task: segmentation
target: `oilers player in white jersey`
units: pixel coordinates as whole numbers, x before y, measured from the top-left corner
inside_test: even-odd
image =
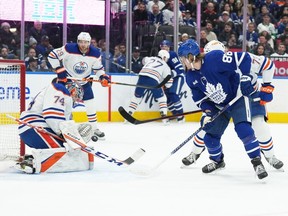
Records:
[[[263,78],[263,82],[262,86],[259,92],[258,84],[257,80],[252,81],[254,88],[258,89],[256,92],[251,95],[252,101],[251,100],[252,108],[251,112],[252,120],[252,127],[254,130],[260,146],[262,152],[267,162],[276,169],[281,169],[284,165],[282,161],[276,158],[274,154],[274,146],[272,137],[270,129],[268,123],[266,122],[268,119],[265,104],[273,99],[273,95],[268,92],[272,93],[274,88],[271,83],[274,75],[275,67],[274,63],[269,58],[262,56],[257,56],[248,52],[251,58],[251,72],[258,74],[256,75],[262,74]],[[200,155],[205,149],[204,138],[205,133],[206,132],[202,131],[193,137],[193,145],[191,153],[186,157],[182,161],[185,166],[188,166],[192,164],[198,159]],[[206,44],[204,48],[204,54],[214,50],[221,50],[225,53],[225,46],[219,41],[214,40]],[[256,100],[260,97],[260,101]]]
[[[165,50],[169,52],[170,57],[167,63],[170,68],[172,73],[173,81],[172,85],[170,88],[166,88],[164,92],[167,98],[167,100],[168,110],[172,112],[173,115],[180,114],[184,113],[183,112],[183,106],[181,101],[180,94],[182,90],[182,88],[185,82],[184,68],[176,52],[171,50],[170,51],[171,43],[169,40],[163,40],[160,45],[160,50]],[[177,122],[181,123],[185,121],[184,116],[181,116],[177,117]]]
[[[52,50],[49,54],[48,58],[49,62],[56,72],[59,82],[66,82],[68,77],[85,78],[89,78],[92,72],[96,75],[101,82],[102,86],[105,87],[109,86],[110,78],[105,74],[103,66],[101,60],[101,55],[100,50],[90,45],[91,41],[91,37],[89,33],[85,32],[81,32],[77,38],[77,43],[69,43],[59,48]],[[88,119],[92,126],[94,131],[94,134],[100,138],[104,140],[105,134],[98,129],[97,124],[97,114],[95,110],[96,105],[96,101],[94,99],[94,95],[91,87],[91,83],[81,82],[84,92],[83,101],[86,108],[86,112]]]
[[[93,156],[81,151],[78,145],[70,141],[64,141],[63,136],[67,131],[75,137],[77,137],[84,143],[89,142],[93,132],[92,127],[89,123],[77,124],[74,121],[70,120],[72,112],[73,104],[83,99],[83,90],[80,84],[73,82],[66,82],[66,85],[59,83],[52,82],[35,96],[31,102],[27,110],[22,112],[20,116],[20,120],[26,123],[19,125],[19,134],[22,141],[32,149],[32,155],[25,155],[24,160],[15,166],[17,169],[27,173],[60,172],[79,171],[93,169]],[[56,135],[54,137],[49,134],[41,132],[32,126],[42,128],[49,133]]]
[[[186,81],[192,92],[192,97],[197,106],[201,108],[203,112],[200,123],[206,133],[204,137],[204,142],[210,156],[211,162],[202,168],[202,172],[209,173],[221,168],[225,167],[224,156],[222,149],[222,145],[220,141],[223,134],[228,125],[231,118],[233,119],[234,127],[236,133],[243,144],[247,154],[250,159],[256,174],[260,180],[268,176],[264,166],[261,161],[260,146],[251,125],[250,104],[249,96],[256,91],[252,83],[252,79],[257,74],[250,73],[251,69],[251,58],[249,54],[240,52],[236,53],[219,51],[219,50],[212,51],[201,55],[199,45],[193,40],[190,39],[179,46],[178,53],[180,58],[187,69],[186,76]],[[243,95],[233,104],[217,118],[213,121],[210,119],[239,94]]]
[[[143,58],[143,67],[139,73],[139,77],[136,85],[149,86],[157,86],[165,78],[169,75],[171,75],[171,71],[169,67],[166,62],[167,62],[170,56],[167,50],[159,50],[158,56],[152,57],[147,57]],[[149,89],[152,93],[154,98],[157,99],[159,105],[159,109],[161,116],[167,116],[167,99],[164,93],[162,88],[158,88],[156,89]],[[131,116],[136,110],[144,94],[145,88],[140,87],[136,87],[134,92],[134,96],[133,96],[127,110]],[[172,78],[164,85],[168,88],[172,85],[173,80]],[[164,125],[168,123],[167,120],[163,120]]]

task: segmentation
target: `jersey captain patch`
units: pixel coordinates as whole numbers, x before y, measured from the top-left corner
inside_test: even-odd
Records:
[[[81,62],[83,61],[76,63],[73,68],[74,70],[77,74],[81,74],[85,72],[87,70],[88,66],[86,62]]]

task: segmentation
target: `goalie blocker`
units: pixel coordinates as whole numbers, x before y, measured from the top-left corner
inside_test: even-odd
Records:
[[[32,155],[26,155],[23,161],[16,164],[15,168],[29,174],[35,173],[48,172],[66,172],[79,171],[90,170],[94,168],[94,156],[85,152],[81,150],[81,147],[72,140],[68,139],[64,140],[55,139],[47,134],[41,133],[33,128],[30,129],[19,135],[25,143],[29,143],[28,145],[33,148]],[[59,124],[60,129],[64,137],[67,135],[84,144],[89,141],[92,133],[92,128],[90,124],[82,124],[78,125],[72,120],[70,121],[64,121]],[[39,146],[45,144],[46,148],[39,149]],[[29,140],[26,138],[29,137]]]

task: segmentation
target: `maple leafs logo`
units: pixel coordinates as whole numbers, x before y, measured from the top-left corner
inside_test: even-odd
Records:
[[[212,84],[211,83],[207,83],[206,86],[206,94],[214,103],[219,104],[221,103],[226,99],[227,95],[223,90],[222,85],[219,83],[217,83],[216,87]]]

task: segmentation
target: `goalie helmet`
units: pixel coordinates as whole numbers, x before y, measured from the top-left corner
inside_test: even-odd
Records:
[[[77,42],[81,41],[79,40],[88,41],[88,42],[90,46],[91,41],[91,37],[89,33],[87,32],[82,32],[78,35],[77,40]]]
[[[180,57],[188,57],[189,54],[192,54],[190,55],[196,56],[200,54],[200,49],[198,44],[195,40],[191,39],[189,39],[187,40],[179,46],[178,51],[179,58]]]
[[[211,41],[205,45],[204,50],[204,52],[205,54],[211,51],[216,50],[220,50],[224,52],[225,52],[225,48],[224,44],[219,41],[215,40],[213,40]]]
[[[70,95],[72,98],[74,102],[78,102],[82,101],[84,93],[82,86],[77,82],[73,81],[75,82],[70,81],[72,82],[67,82],[66,85],[65,85],[70,94]]]
[[[170,55],[168,51],[164,50],[160,50],[158,53],[158,57],[159,57],[166,62],[167,62],[170,57]]]

